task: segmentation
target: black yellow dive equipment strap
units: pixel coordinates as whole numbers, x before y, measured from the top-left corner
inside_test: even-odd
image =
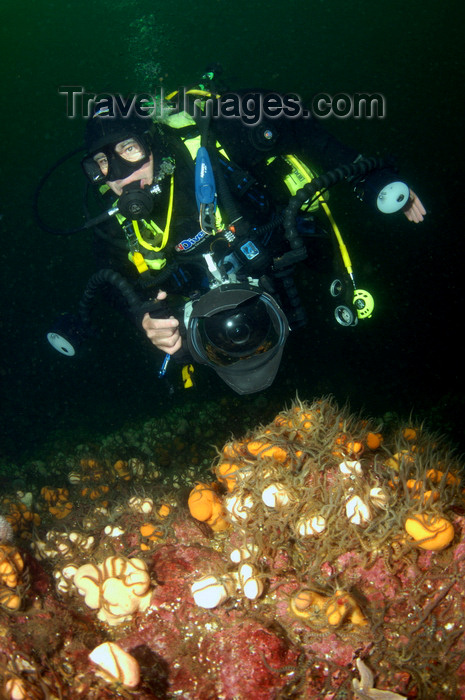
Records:
[[[172,218],[174,199],[174,171],[170,176],[169,199],[164,229],[159,227],[155,221],[146,219],[134,220],[128,219],[117,211],[116,217],[125,235],[129,249],[128,258],[135,266],[140,274],[146,273],[150,270],[158,271],[164,268],[166,264],[166,258],[163,252],[168,242]],[[110,190],[107,184],[100,188],[101,195]],[[113,205],[117,207],[117,200]]]
[[[354,291],[353,296],[352,303],[357,312],[357,317],[360,319],[371,318],[374,308],[374,300],[372,296],[368,291],[357,288],[354,275],[351,259],[340,230],[327,203],[329,194],[318,191],[312,201],[308,202],[309,207],[308,211],[311,211],[320,206],[327,216],[338,245],[344,267],[352,283]],[[287,155],[283,157],[293,169],[286,183],[292,195],[295,195],[296,191],[317,177],[317,173],[313,171],[299,159],[293,155]],[[298,188],[294,186],[297,182],[301,183]]]

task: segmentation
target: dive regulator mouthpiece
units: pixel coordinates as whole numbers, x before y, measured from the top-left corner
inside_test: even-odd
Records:
[[[345,327],[353,326],[357,325],[359,319],[362,320],[367,318],[371,318],[374,310],[375,303],[372,295],[365,290],[359,289],[355,289],[351,306],[343,304],[337,306],[334,312],[337,323]],[[338,296],[339,292],[336,288],[337,293],[333,293],[333,286],[337,284],[340,280],[335,280],[331,286],[331,296]]]
[[[389,214],[397,212],[405,206],[409,199],[409,188],[407,184],[401,181],[395,181],[383,187],[383,188],[379,193],[376,200],[377,208],[383,213]]]
[[[141,188],[138,182],[123,187],[123,192],[118,201],[118,209],[123,216],[128,219],[137,220],[149,218],[154,202],[152,192],[149,187]]]
[[[373,297],[367,290],[357,289],[354,291],[353,304],[357,312],[357,315],[359,319],[371,318],[375,305]]]

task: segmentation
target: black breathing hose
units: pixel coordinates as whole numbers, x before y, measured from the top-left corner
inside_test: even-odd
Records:
[[[328,189],[339,182],[345,179],[360,177],[373,170],[386,167],[386,161],[378,157],[360,158],[357,162],[347,165],[342,165],[316,178],[302,187],[290,200],[289,204],[284,212],[283,219],[285,234],[291,248],[292,249],[273,261],[276,268],[280,269],[292,265],[306,257],[306,250],[304,242],[298,232],[296,223],[297,215],[303,203],[308,200],[312,200],[317,193]]]
[[[147,301],[142,301],[135,290],[133,284],[127,280],[119,273],[111,269],[102,269],[92,275],[88,281],[78,306],[78,314],[81,322],[87,329],[91,329],[91,320],[90,316],[96,294],[101,287],[105,285],[111,285],[123,298],[127,304],[129,312],[138,327],[139,326],[145,313],[149,313],[153,317],[164,317],[168,315],[167,311],[168,307],[164,300],[150,299]]]
[[[108,269],[102,269],[90,277],[79,304],[78,313],[83,323],[88,327],[91,325],[90,316],[91,307],[97,290],[105,284],[110,284],[119,291],[127,303],[131,314],[135,315],[141,312],[142,302],[131,284],[124,277],[114,270]]]

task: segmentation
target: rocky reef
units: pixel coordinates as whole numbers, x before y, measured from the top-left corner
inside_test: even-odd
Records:
[[[270,420],[209,448],[217,440],[210,421],[208,439],[186,419],[176,437],[165,426],[146,426],[136,435],[107,439],[50,459],[51,483],[32,485],[29,492],[8,491],[1,501],[5,527],[15,538],[0,545],[0,689],[8,700],[135,697],[143,699],[234,700],[411,698],[429,700],[465,699],[465,500],[461,461],[441,438],[412,423],[386,426],[352,415],[327,397],[310,403],[297,401]]]

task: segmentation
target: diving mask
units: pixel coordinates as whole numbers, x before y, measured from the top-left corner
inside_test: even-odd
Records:
[[[99,184],[105,181],[113,182],[126,179],[150,161],[150,150],[144,139],[139,136],[129,136],[125,139],[101,146],[99,150],[83,159],[82,166],[87,177],[93,183]]]

